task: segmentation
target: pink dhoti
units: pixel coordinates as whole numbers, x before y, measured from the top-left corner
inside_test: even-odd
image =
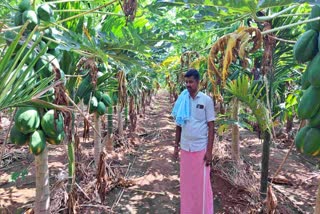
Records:
[[[204,156],[206,151],[204,150],[197,152],[188,152],[181,149],[180,164],[180,194],[181,198],[180,211],[181,214],[213,214],[213,196],[211,184],[210,179],[210,166],[205,167]]]

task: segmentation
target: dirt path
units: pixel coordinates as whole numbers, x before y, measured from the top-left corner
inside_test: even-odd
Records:
[[[153,98],[152,105],[147,107],[144,115],[138,118],[138,125],[136,135],[135,146],[130,145],[129,148],[119,148],[115,149],[116,158],[110,156],[108,162],[115,169],[119,167],[120,175],[129,181],[133,181],[134,185],[126,188],[117,187],[108,192],[104,205],[112,210],[112,213],[159,213],[164,214],[179,213],[179,163],[172,160],[175,126],[170,115],[172,105],[166,92],[162,91]],[[214,148],[214,157],[215,163],[212,170],[211,179],[214,195],[214,206],[216,214],[229,213],[257,213],[261,211],[261,202],[259,198],[261,149],[262,144],[255,134],[245,130],[241,130],[241,157],[244,162],[241,169],[235,167],[232,163],[230,151],[231,133],[227,131],[220,139],[216,137]],[[320,177],[319,168],[319,161],[312,159],[307,159],[299,154],[294,149],[280,173],[281,177],[286,179],[289,183],[285,185],[275,185],[274,190],[278,200],[278,205],[276,213],[286,214],[299,213],[312,213],[315,202],[315,194]],[[32,155],[28,154],[27,147],[15,147],[7,144],[9,150],[7,154],[8,165],[0,169],[0,213],[2,208],[6,208],[15,213],[20,209],[20,211],[32,206],[35,194],[34,159]],[[50,185],[55,184],[59,176],[67,171],[67,157],[65,145],[50,146],[49,151]],[[283,142],[271,147],[269,176],[273,175],[287,152],[290,142]],[[91,177],[88,177],[89,181],[95,182],[95,171],[91,164],[93,155],[93,143],[92,139],[86,142],[82,142],[82,151],[85,156],[82,160]],[[15,182],[8,182],[12,173],[20,171],[27,168],[28,173],[24,179],[19,179]],[[97,213],[105,213],[96,206],[86,210],[81,210],[81,213],[92,213],[94,208]],[[82,188],[87,189],[88,182],[80,183]],[[88,202],[89,206],[94,201],[95,195],[92,200]],[[78,196],[85,198],[81,191]],[[2,130],[2,136],[6,130]]]
[[[128,169],[120,167],[121,175],[135,184],[131,187],[127,188],[116,187],[107,194],[105,204],[112,209],[113,213],[178,213],[179,205],[179,163],[172,160],[173,147],[175,127],[170,115],[172,106],[166,93],[160,92],[153,100],[152,105],[147,107],[144,115],[138,119],[136,146],[132,149],[119,148],[115,150],[117,154],[115,159],[109,158],[109,164],[117,162],[114,166],[129,166]],[[35,195],[34,164],[34,160],[33,156],[29,154],[27,146],[21,147],[16,147],[13,145],[7,145],[12,156],[16,157],[20,154],[24,154],[19,160],[13,159],[7,167],[1,169],[0,196],[0,214],[1,208],[5,208],[14,213],[23,211],[28,207],[32,207]],[[57,181],[57,177],[62,173],[66,173],[67,167],[66,150],[65,145],[60,145],[56,146],[49,146],[49,155],[50,183],[52,187]],[[89,173],[96,173],[91,164],[93,155],[93,143],[91,138],[89,141],[81,143],[82,151],[85,157],[82,161],[87,168]],[[22,168],[27,168],[28,173],[23,180],[19,178],[16,182],[9,182],[11,174],[15,172],[19,172]],[[90,213],[90,210],[84,210],[83,213]],[[78,197],[83,197],[82,193]],[[98,209],[94,209],[99,213]]]
[[[114,191],[116,198],[111,206],[116,213],[161,213],[165,214],[170,213],[178,213],[179,201],[179,192],[178,163],[172,160],[175,126],[170,116],[171,106],[169,102],[168,97],[160,92],[154,99],[152,106],[146,110],[145,118],[139,118],[139,125],[138,134],[142,136],[140,144],[137,150],[131,159],[131,168],[127,175],[127,178],[134,181],[136,185],[130,188],[124,190],[121,196],[122,189],[118,189]],[[118,203],[113,203],[118,200]]]

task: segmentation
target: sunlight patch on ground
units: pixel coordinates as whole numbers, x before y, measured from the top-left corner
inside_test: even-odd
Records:
[[[16,187],[11,187],[9,188],[0,188],[0,207],[7,207],[11,205],[13,204],[11,203],[21,203],[23,204],[27,202],[25,201],[29,201],[32,200],[35,196],[35,192],[34,188],[26,188],[20,189]]]
[[[152,185],[153,182],[158,181],[163,181],[164,179],[171,180],[179,180],[178,175],[165,176],[156,172],[155,173],[151,173],[144,176],[136,179],[136,184],[139,186],[148,185]]]
[[[17,178],[16,183],[18,183],[18,186],[26,182],[32,174],[31,171],[31,169],[27,169],[27,174],[26,174],[22,176],[21,175]],[[7,173],[3,173],[0,178],[0,185],[1,185],[5,184],[11,180],[11,178],[12,174]],[[22,171],[17,170],[16,172],[20,172],[19,173]],[[23,177],[25,179],[20,179]],[[12,183],[15,183],[13,180]],[[1,193],[1,189],[0,187],[0,191]],[[1,196],[0,198],[1,200]]]
[[[249,156],[252,158],[257,158],[257,159],[261,158],[261,154],[260,153],[258,154],[251,153]]]
[[[64,167],[64,164],[61,162],[53,162],[49,163],[49,168],[53,167],[62,168]]]
[[[11,175],[7,173],[3,173],[5,174],[2,174],[0,178],[2,179],[0,179],[1,183],[0,184],[4,182],[8,182],[11,176]],[[1,188],[0,190],[1,192]]]
[[[131,206],[133,205],[127,205],[125,206],[129,213],[137,213],[137,209],[134,209],[136,208]]]

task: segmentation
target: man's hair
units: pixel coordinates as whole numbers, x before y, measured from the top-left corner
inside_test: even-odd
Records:
[[[197,82],[200,78],[200,75],[198,71],[195,69],[190,69],[185,73],[184,77],[189,77],[193,76],[196,81],[197,79]]]

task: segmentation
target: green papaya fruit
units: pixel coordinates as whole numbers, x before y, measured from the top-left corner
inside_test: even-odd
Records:
[[[316,115],[320,107],[320,99],[319,101],[320,93],[320,88],[314,87],[315,86],[311,86],[306,90],[305,90],[298,105],[298,110],[297,112],[300,119],[309,119]]]
[[[314,56],[318,53],[318,37],[319,33],[316,31],[312,29],[311,29],[307,31],[300,36],[295,44],[293,49],[294,59],[302,63],[312,60]]]
[[[320,129],[318,128],[310,128],[307,132],[304,140],[303,153],[309,155],[314,156],[318,156],[320,153],[320,145],[319,141],[320,137]]]
[[[320,16],[320,8],[319,4],[315,4],[312,8],[309,18],[310,19],[316,18]],[[320,31],[320,20],[316,20],[318,21],[309,22],[307,25],[308,29],[312,29],[318,31]]]
[[[40,125],[40,115],[37,109],[33,107],[20,107],[17,111],[14,117],[15,124],[20,132],[25,133],[23,134],[28,134],[35,131]]]
[[[300,129],[297,133],[295,137],[295,141],[294,139],[295,145],[296,147],[299,152],[303,152],[304,145],[305,141],[305,138],[307,133],[310,129],[310,127],[308,126],[304,126],[304,127]]]
[[[53,11],[50,6],[49,4],[44,4],[40,5],[37,9],[37,12],[40,19],[44,21],[50,21],[50,19],[53,15]]]
[[[24,12],[25,11],[30,10],[31,6],[31,4],[30,0],[22,0],[18,5],[18,7],[20,11],[20,12]]]
[[[44,133],[40,130],[37,130],[31,134],[29,140],[29,149],[31,153],[35,155],[39,155],[45,148],[46,144],[46,141]]]
[[[63,114],[58,114],[58,118],[56,119],[54,119],[54,110],[52,109],[45,113],[41,119],[41,127],[46,136],[50,137],[54,137],[61,133],[64,129],[64,119],[62,115]]]
[[[105,114],[107,110],[107,109],[103,102],[101,101],[98,102],[97,111],[99,115],[101,115]]]
[[[27,10],[23,12],[22,17],[22,22],[24,23],[28,20],[31,22],[29,23],[27,28],[30,30],[33,30],[36,25],[39,25],[39,20],[37,15],[35,11],[31,10]]]
[[[320,87],[320,53],[318,53],[312,60],[308,66],[308,79],[312,86],[316,87]]]
[[[24,145],[28,142],[28,138],[29,136],[20,132],[18,128],[17,128],[15,124],[11,129],[10,132],[10,142],[20,146]]]

